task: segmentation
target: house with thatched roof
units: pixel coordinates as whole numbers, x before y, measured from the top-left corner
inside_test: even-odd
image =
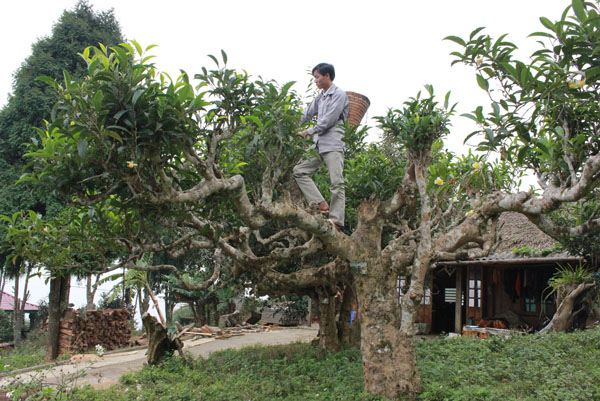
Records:
[[[501,217],[498,241],[492,253],[487,257],[469,260],[439,262],[428,281],[429,286],[426,290],[417,319],[417,327],[420,332],[452,332],[461,333],[464,325],[479,325],[483,322],[493,322],[503,328],[538,328],[555,313],[555,305],[553,296],[549,295],[548,281],[561,266],[574,266],[581,262],[582,258],[573,256],[561,250],[556,241],[541,231],[524,216],[519,213],[503,213]]]

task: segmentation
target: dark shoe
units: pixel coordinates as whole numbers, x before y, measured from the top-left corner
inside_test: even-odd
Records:
[[[319,209],[322,215],[327,216],[329,212],[329,207],[326,201],[322,201],[319,205]]]
[[[336,230],[336,231],[340,232],[342,229],[342,227],[335,223],[330,219],[327,220],[333,225]]]

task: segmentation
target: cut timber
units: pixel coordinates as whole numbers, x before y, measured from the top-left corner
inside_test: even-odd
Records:
[[[98,345],[102,346],[106,351],[122,347],[128,346],[131,332],[129,324],[130,313],[124,309],[112,309],[79,311],[75,311],[71,309],[67,309],[60,320],[59,329],[59,353],[81,353],[93,349]]]

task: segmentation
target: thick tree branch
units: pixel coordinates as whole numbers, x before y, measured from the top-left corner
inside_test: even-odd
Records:
[[[412,175],[408,174],[408,168],[401,185],[390,199],[381,203],[380,209],[383,217],[388,217],[394,214],[404,207],[414,203],[414,195],[416,191],[416,184],[414,174],[414,166],[412,170]]]
[[[322,286],[329,286],[350,276],[349,264],[341,259],[336,260],[319,267],[307,268],[291,273],[281,273],[272,269],[264,270],[264,279],[259,281],[257,288],[261,294],[285,294],[291,291],[300,291],[304,289],[311,289]]]
[[[320,216],[316,216],[309,213],[305,210],[295,206],[291,202],[279,201],[274,203],[264,210],[265,215],[276,219],[289,221],[297,227],[313,234],[321,240],[328,251],[343,258],[352,260],[355,255],[353,255],[354,243],[352,238],[337,230],[331,222]]]

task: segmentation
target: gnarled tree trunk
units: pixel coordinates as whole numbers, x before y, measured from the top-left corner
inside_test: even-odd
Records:
[[[592,290],[596,290],[596,283],[582,283],[577,286],[573,285],[568,289],[564,290],[565,295],[563,298],[558,300],[559,305],[550,323],[539,332],[543,334],[551,332],[566,332],[571,330],[577,313],[574,311],[577,301],[581,299],[584,294]],[[589,298],[589,300],[583,299],[583,312],[593,313],[593,303],[595,296]],[[596,291],[593,291],[593,295],[596,295]]]
[[[413,399],[422,391],[422,383],[418,372],[414,344],[414,320],[423,289],[420,279],[427,267],[426,263],[415,263],[413,248],[399,258],[407,261],[396,265],[391,265],[391,259],[383,257],[381,242],[383,219],[378,212],[378,202],[370,203],[363,203],[359,209],[359,224],[353,236],[354,242],[360,246],[354,253],[355,260],[350,262],[350,266],[353,274],[354,290],[358,301],[361,332],[361,350],[366,391],[393,399]],[[400,307],[397,286],[399,266],[411,266],[411,285],[409,291],[402,298],[402,308]],[[401,256],[403,251],[398,249],[397,254]]]
[[[361,349],[365,379],[365,390],[371,393],[380,394],[392,399],[413,399],[421,390],[421,381],[417,369],[413,335],[409,332],[401,330],[401,316],[396,285],[397,277],[391,272],[383,267],[380,260],[374,259],[367,262],[367,274],[363,276],[355,276],[357,295],[359,302],[359,309],[361,333]]]

